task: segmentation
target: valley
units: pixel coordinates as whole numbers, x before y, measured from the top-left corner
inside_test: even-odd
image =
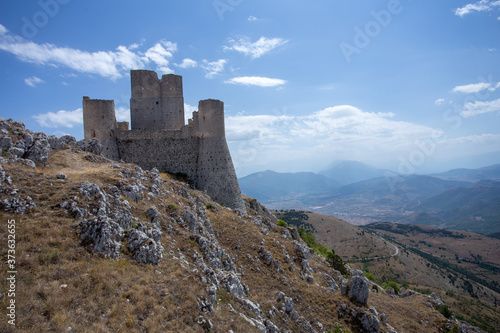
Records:
[[[359,227],[332,216],[327,216],[307,211],[293,210],[275,210],[273,214],[289,223],[310,231],[315,235],[317,241],[332,249],[353,268],[363,269],[376,283],[381,285],[392,282],[425,294],[438,293],[458,318],[462,318],[490,332],[496,332],[500,324],[500,273],[500,240],[475,233],[460,231],[449,231],[427,226],[409,225],[386,223],[377,223]]]
[[[369,165],[362,170],[358,162],[344,163],[327,172],[317,174],[311,173],[281,174],[269,171],[253,174],[239,179],[242,191],[260,200],[270,209],[300,209],[337,217],[356,225],[365,225],[378,222],[390,222],[406,224],[419,224],[448,229],[470,231],[487,235],[500,231],[500,164],[478,169],[463,169],[451,170],[441,174],[400,176],[385,170],[386,176],[366,179],[374,175],[380,176],[384,169],[376,173]],[[355,177],[349,168],[356,170]],[[360,176],[365,170],[365,179]],[[344,177],[344,184],[338,181]],[[349,180],[357,182],[346,184]]]

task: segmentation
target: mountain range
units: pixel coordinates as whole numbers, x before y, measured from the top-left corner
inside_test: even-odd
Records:
[[[342,161],[319,173],[292,173],[282,174],[270,171],[250,175],[239,179],[243,193],[256,197],[269,207],[275,209],[305,209],[329,215],[334,215],[352,223],[359,225],[377,222],[388,222],[411,223],[416,220],[423,224],[452,229],[473,231],[488,234],[500,231],[500,164],[477,169],[456,169],[445,172],[428,175],[416,175],[402,176],[358,162]]]

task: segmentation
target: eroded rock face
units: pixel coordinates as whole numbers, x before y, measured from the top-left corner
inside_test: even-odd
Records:
[[[80,223],[81,232],[80,237],[84,244],[93,244],[93,250],[102,254],[106,257],[116,259],[120,256],[121,240],[123,239],[124,233],[123,229],[115,222],[106,217],[101,217],[92,219],[85,220]]]

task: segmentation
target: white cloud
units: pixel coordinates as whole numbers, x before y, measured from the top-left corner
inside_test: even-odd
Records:
[[[466,118],[475,116],[481,114],[493,112],[500,111],[500,99],[495,100],[483,102],[484,101],[469,102],[464,105],[461,115]]]
[[[176,66],[177,66],[184,69],[197,67],[197,65],[198,65],[196,61],[189,58],[184,58],[181,64],[176,64]]]
[[[248,19],[248,21],[253,22],[258,20],[258,18],[254,16],[249,16]]]
[[[155,63],[159,66],[167,66],[169,63],[169,59],[173,57],[172,52],[176,51],[177,47],[175,43],[165,41],[161,41],[150,48],[145,52],[145,57]]]
[[[198,107],[185,103],[184,104],[185,123],[186,124],[187,124],[189,119],[192,119],[192,114],[193,112],[198,110]]]
[[[494,9],[495,7],[500,6],[500,1],[496,0],[497,1],[487,0],[480,0],[479,2],[468,4],[463,7],[462,7],[455,9],[455,15],[462,17],[468,14],[475,12],[490,11]]]
[[[45,82],[41,79],[35,76],[32,77],[24,79],[25,83],[29,86],[34,87],[38,84],[43,83]]]
[[[83,112],[81,107],[73,111],[68,111],[62,110],[55,112],[48,112],[43,114],[35,115],[34,118],[38,122],[40,126],[45,127],[55,128],[60,127],[65,127],[72,128],[75,126],[83,124]]]
[[[202,62],[201,66],[205,71],[206,72],[205,77],[210,79],[214,77],[216,75],[222,72],[227,61],[226,59],[220,59],[216,61],[212,62],[208,62],[205,58]]]
[[[409,151],[414,150],[416,141],[431,138],[441,132],[429,127],[407,122],[394,120],[394,113],[378,113],[366,112],[348,104],[324,109],[309,115],[296,116],[280,114],[272,115],[240,115],[226,117],[226,134],[232,153],[233,160],[240,173],[255,172],[262,168],[274,168],[278,171],[289,171],[293,167],[297,171],[312,170],[330,159],[346,159],[370,162],[396,158],[400,154],[405,154]]]
[[[130,109],[128,108],[123,107],[119,107],[115,109],[115,113],[116,119],[119,123],[120,122],[126,121],[130,123]]]
[[[457,86],[452,89],[452,92],[457,92],[469,94],[472,93],[476,93],[484,90],[489,88],[492,85],[489,83],[481,82],[479,83],[458,86]]]
[[[263,87],[273,87],[282,85],[286,83],[286,81],[281,79],[263,77],[253,76],[247,76],[243,77],[236,77],[229,80],[225,81],[225,83],[234,84],[249,85],[253,85]]]
[[[224,50],[231,50],[239,52],[249,56],[254,59],[258,58],[271,51],[277,47],[282,46],[289,41],[281,38],[270,38],[262,37],[257,41],[252,43],[248,37],[240,37],[237,41],[233,39],[230,39],[229,42],[232,46],[224,46]]]
[[[116,79],[122,77],[125,73],[132,69],[145,68],[147,63],[152,62],[156,65],[159,70],[165,73],[172,73],[173,71],[168,67],[170,59],[173,57],[173,53],[177,51],[177,43],[162,40],[143,53],[138,50],[139,44],[133,44],[129,47],[121,45],[117,47],[115,51],[97,51],[93,52],[65,47],[60,47],[50,43],[38,44],[16,35],[10,34],[4,26],[0,24],[0,50],[8,52],[14,55],[20,60],[25,62],[58,67],[66,67],[75,71],[84,73],[95,74],[112,79]]]
[[[444,98],[440,98],[438,99],[434,102],[436,105],[442,105],[446,100]]]

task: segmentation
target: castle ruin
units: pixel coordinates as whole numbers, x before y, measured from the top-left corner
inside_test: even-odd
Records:
[[[133,163],[147,169],[157,168],[160,172],[165,172],[185,174],[198,190],[204,191],[216,201],[228,207],[246,212],[245,206],[225,137],[224,114],[224,105],[222,101],[210,99],[199,101],[198,111],[193,112],[193,116],[185,126],[182,77],[174,74],[163,75],[160,81],[155,71],[141,70],[131,70],[131,98],[130,102],[131,124],[130,131],[128,122],[116,122],[114,100],[98,100],[83,96],[84,135],[86,139],[97,138],[104,147],[103,155],[108,158]]]

